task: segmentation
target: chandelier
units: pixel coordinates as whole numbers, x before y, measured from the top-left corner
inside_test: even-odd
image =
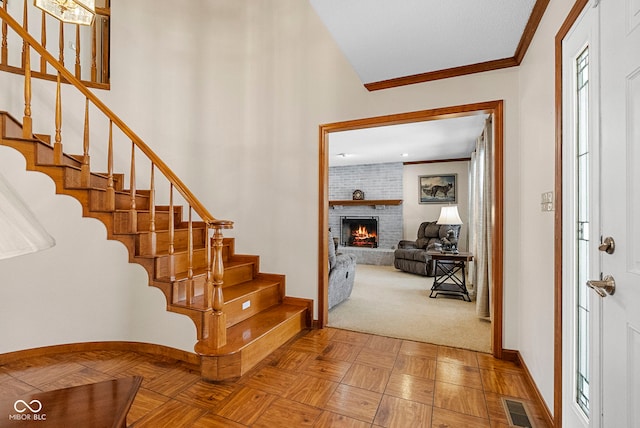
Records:
[[[95,0],[34,0],[34,5],[59,20],[63,22],[82,25],[92,25],[95,14]]]

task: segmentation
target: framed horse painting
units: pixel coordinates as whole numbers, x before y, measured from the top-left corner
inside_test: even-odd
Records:
[[[440,174],[438,175],[427,175],[419,176],[419,203],[423,204],[436,203],[455,203],[457,199],[457,174]]]

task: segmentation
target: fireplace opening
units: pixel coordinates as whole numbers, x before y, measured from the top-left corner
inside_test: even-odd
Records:
[[[378,248],[378,217],[341,217],[341,244],[342,246]]]

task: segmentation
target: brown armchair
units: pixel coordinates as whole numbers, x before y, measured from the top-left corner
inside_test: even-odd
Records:
[[[404,240],[400,241],[394,253],[394,266],[400,270],[425,276],[435,276],[435,264],[427,252],[433,250],[440,250],[442,247],[442,239],[446,237],[449,230],[453,230],[455,234],[455,238],[459,239],[461,225],[438,225],[436,221],[422,222],[418,230],[416,241]]]

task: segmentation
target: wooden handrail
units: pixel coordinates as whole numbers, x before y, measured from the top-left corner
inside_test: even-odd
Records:
[[[216,229],[225,229],[232,228],[234,222],[227,220],[220,220],[212,216],[204,206],[168,166],[163,160],[158,157],[146,143],[138,136],[112,111],[79,80],[45,49],[16,21],[8,14],[4,8],[0,8],[0,18],[5,22],[29,45],[57,70],[59,76],[74,86],[106,116],[115,124],[156,167],[163,174],[176,190],[195,211],[205,224]]]

